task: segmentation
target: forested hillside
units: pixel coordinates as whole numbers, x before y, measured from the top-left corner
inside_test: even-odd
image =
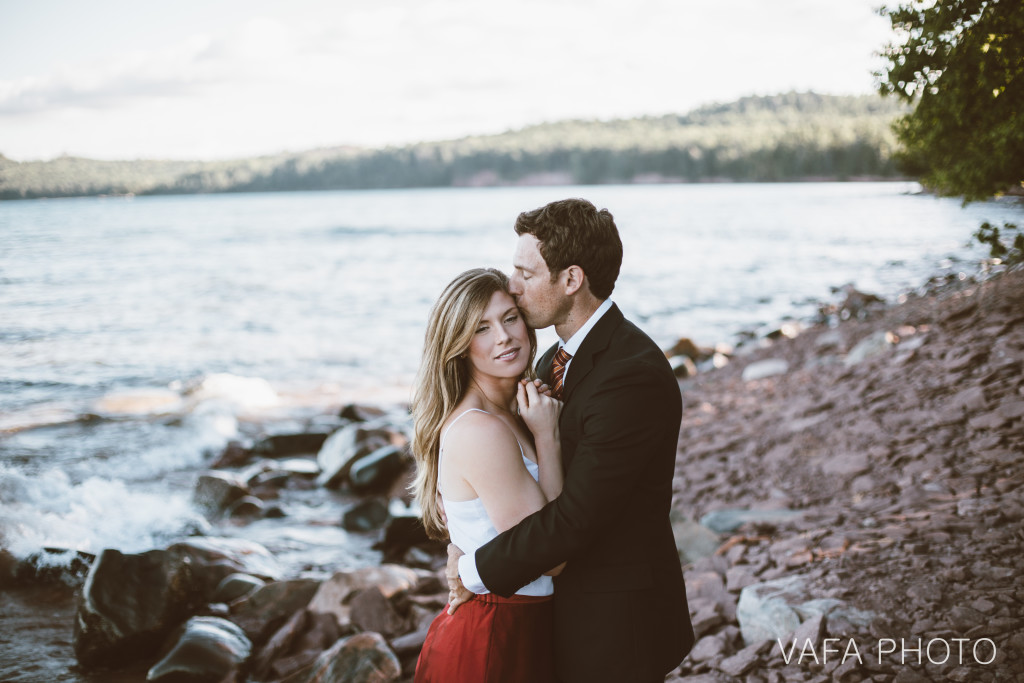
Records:
[[[830,180],[898,177],[894,156],[896,144],[890,123],[905,110],[897,102],[872,95],[856,97],[790,93],[773,96],[744,98],[732,103],[706,106],[686,114],[605,121],[574,120],[542,124],[500,134],[377,149],[340,148],[228,161],[100,161],[68,157],[38,162],[17,162],[0,157],[0,199],[117,194],[162,194],[528,184],[576,184],[662,182]]]

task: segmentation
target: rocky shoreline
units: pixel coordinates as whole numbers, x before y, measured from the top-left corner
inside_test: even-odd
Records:
[[[674,350],[684,398],[673,515],[698,643],[671,681],[1008,681],[1024,679],[1024,577],[1018,568],[1024,537],[1024,272],[1008,272],[981,282],[952,278],[891,307],[852,291],[815,326],[790,325],[738,349],[705,349],[683,341]],[[287,490],[338,492],[357,500],[337,523],[351,533],[375,536],[382,555],[382,566],[324,575],[314,572],[286,576],[264,547],[244,541],[196,536],[145,554],[70,555],[57,549],[22,561],[0,553],[0,680],[60,682],[171,680],[325,682],[410,680],[426,627],[446,602],[443,547],[426,539],[407,501],[409,424],[400,412],[353,404],[315,429],[231,444],[197,481],[194,501],[210,518],[242,524],[287,513],[276,503]]]
[[[681,534],[700,542],[686,577],[699,642],[673,680],[702,681],[1024,681],[1024,535],[1024,271],[1005,273],[982,283],[951,277],[891,308],[851,294],[843,305],[827,313],[847,321],[792,331],[717,370],[684,380],[684,413],[675,483],[675,507]]]

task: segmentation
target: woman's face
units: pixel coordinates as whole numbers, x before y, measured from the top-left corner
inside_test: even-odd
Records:
[[[502,378],[518,378],[526,371],[531,351],[528,330],[518,308],[510,295],[501,290],[493,294],[474,332],[468,353],[471,365],[475,373]]]

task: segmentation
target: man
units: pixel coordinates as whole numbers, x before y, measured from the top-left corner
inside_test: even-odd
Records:
[[[461,590],[455,566],[469,590],[506,596],[564,561],[569,563],[555,580],[555,645],[557,677],[565,683],[605,681],[619,683],[661,681],[685,656],[694,643],[682,574],[669,519],[675,458],[681,417],[681,398],[678,384],[661,349],[625,317],[609,299],[622,262],[622,245],[611,214],[582,199],[567,199],[521,214],[514,225],[518,236],[510,288],[528,324],[536,329],[553,325],[561,341],[546,352],[537,363],[538,374],[564,402],[559,425],[566,480],[561,496],[478,550],[473,557],[454,552],[449,569],[455,595]]]

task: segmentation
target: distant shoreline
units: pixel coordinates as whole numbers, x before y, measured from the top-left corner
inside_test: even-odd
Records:
[[[0,199],[114,195],[162,195],[243,192],[387,189],[404,188],[751,182],[794,182],[907,179],[896,160],[900,149],[891,125],[905,111],[898,103],[875,96],[830,96],[811,93],[787,93],[779,95],[743,98],[730,104],[706,106],[685,114],[603,121],[573,120],[547,123],[498,134],[380,148],[337,147],[221,161],[137,160],[106,161],[65,156],[46,161],[16,161],[0,156]]]
[[[126,199],[145,197],[195,196],[319,192],[346,192],[442,189],[477,189],[527,187],[567,187],[590,186],[594,187],[623,185],[627,186],[658,185],[743,185],[764,184],[867,183],[886,183],[917,182],[917,178],[906,176],[816,177],[776,180],[741,180],[726,178],[711,178],[692,180],[667,178],[593,183],[530,181],[482,183],[461,183],[446,185],[357,188],[346,187],[334,188],[297,188],[293,189],[237,190],[232,189],[186,192],[131,192],[19,197],[0,197],[0,202],[17,201],[99,198]]]

